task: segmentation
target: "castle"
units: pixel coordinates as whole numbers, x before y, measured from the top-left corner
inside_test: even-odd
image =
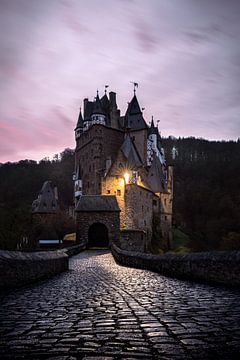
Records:
[[[107,93],[105,87],[105,93],[101,98],[98,93],[93,101],[84,98],[83,116],[80,108],[80,111],[75,131],[76,148],[75,155],[74,191],[77,231],[77,242],[92,246],[110,245],[114,242],[124,249],[146,252],[150,249],[153,238],[161,238],[169,249],[171,241],[172,231],[173,172],[171,166],[167,167],[158,129],[154,124],[153,118],[150,126],[147,125],[137,99],[136,92],[134,86],[134,95],[127,108],[125,115],[121,115],[116,102],[116,93],[112,92]]]

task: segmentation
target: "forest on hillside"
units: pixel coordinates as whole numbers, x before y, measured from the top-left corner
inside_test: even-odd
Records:
[[[203,139],[189,138],[177,138],[170,137],[162,139],[162,143],[168,163],[174,165],[174,228],[187,235],[190,240],[188,246],[194,251],[204,251],[212,249],[229,250],[240,248],[240,141],[208,141]],[[31,160],[23,160],[16,163],[10,163],[0,164],[0,249],[14,249],[20,238],[28,236],[31,230],[31,203],[37,196],[45,180],[51,180],[58,188],[60,205],[63,212],[73,204],[73,185],[72,176],[74,168],[74,151],[66,148],[60,155],[56,155],[52,161],[46,158],[38,162]]]

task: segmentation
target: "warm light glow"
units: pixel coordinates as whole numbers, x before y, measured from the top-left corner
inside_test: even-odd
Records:
[[[129,182],[129,180],[130,174],[126,172],[125,174],[124,172],[124,176],[125,182],[127,185]]]

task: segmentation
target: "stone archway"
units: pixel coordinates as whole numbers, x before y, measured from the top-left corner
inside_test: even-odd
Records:
[[[87,246],[88,248],[97,247],[109,247],[109,237],[108,230],[107,226],[102,223],[98,222],[96,223],[94,223],[89,227],[88,232],[88,239]]]

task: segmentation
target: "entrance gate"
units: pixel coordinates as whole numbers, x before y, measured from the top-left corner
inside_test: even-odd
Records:
[[[94,223],[89,227],[88,234],[88,241],[87,246],[88,248],[95,247],[108,247],[109,245],[109,241],[108,230],[106,226],[104,224],[100,223]]]

